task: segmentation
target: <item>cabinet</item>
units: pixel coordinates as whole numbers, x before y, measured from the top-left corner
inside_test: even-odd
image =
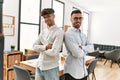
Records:
[[[22,62],[23,52],[19,51],[14,51],[10,53],[4,53],[4,80],[15,80],[15,76],[12,66],[15,65],[19,65],[20,63],[21,60]]]

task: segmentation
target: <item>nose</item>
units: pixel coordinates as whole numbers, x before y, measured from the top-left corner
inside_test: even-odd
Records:
[[[76,20],[79,22],[82,20],[78,19]]]
[[[75,21],[80,23],[81,21],[81,19],[78,19]]]

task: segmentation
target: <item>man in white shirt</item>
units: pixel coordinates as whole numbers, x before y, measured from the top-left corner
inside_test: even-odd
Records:
[[[36,69],[35,80],[59,80],[59,54],[61,50],[61,48],[63,41],[63,33],[64,35],[63,31],[58,28],[57,25],[55,25],[54,17],[55,19],[54,10],[51,8],[46,8],[42,10],[41,15],[44,19],[46,24],[47,24],[48,28],[48,33],[45,34],[44,31],[42,34],[41,32],[38,38],[35,42],[33,46],[33,49],[38,52],[40,52],[40,54],[38,60],[37,68]]]
[[[73,11],[72,11],[71,15],[71,19],[72,27],[69,28],[65,33],[65,44],[67,51],[68,56],[67,57],[66,59],[64,68],[65,80],[87,80],[87,75],[88,75],[85,64],[85,58],[87,51],[86,47],[87,45],[87,41],[85,35],[81,32],[80,27],[82,22],[83,16],[82,18],[82,14],[80,10],[75,10]]]

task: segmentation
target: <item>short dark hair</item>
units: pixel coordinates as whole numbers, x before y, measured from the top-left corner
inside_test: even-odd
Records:
[[[71,17],[74,13],[78,13],[82,14],[83,13],[79,10],[75,10],[71,12]]]
[[[41,11],[41,16],[43,16],[49,14],[54,14],[55,11],[51,8],[46,8]]]

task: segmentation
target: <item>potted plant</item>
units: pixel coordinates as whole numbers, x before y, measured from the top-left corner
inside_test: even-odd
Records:
[[[25,54],[27,54],[28,50],[29,49],[25,49]]]
[[[11,50],[12,52],[15,48],[15,45],[11,45]]]

